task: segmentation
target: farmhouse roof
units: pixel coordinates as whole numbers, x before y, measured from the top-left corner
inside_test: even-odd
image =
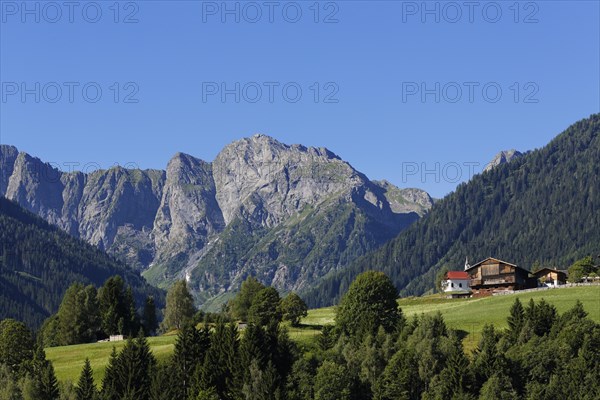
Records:
[[[466,280],[468,280],[470,277],[468,273],[464,271],[448,271],[446,275],[447,279]]]
[[[511,263],[492,257],[489,257],[471,266],[467,269],[467,271],[477,267],[489,260],[493,260],[499,263],[507,264],[516,268],[519,268],[528,272],[530,272],[528,270],[515,264]]]
[[[559,270],[547,267],[544,267],[534,273],[536,276],[544,274],[548,272],[553,272],[557,273],[564,274],[567,272],[565,271]]]

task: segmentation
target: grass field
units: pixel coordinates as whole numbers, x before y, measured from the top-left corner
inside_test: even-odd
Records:
[[[510,307],[517,296],[524,305],[532,298],[537,301],[543,298],[547,301],[555,305],[559,313],[563,313],[573,306],[578,298],[581,301],[590,318],[596,322],[600,323],[600,285],[583,287],[563,288],[501,296],[497,296],[473,299],[446,299],[438,295],[423,297],[417,297],[401,299],[399,303],[406,316],[423,313],[441,312],[448,327],[465,331],[468,333],[463,343],[467,351],[472,349],[478,344],[483,326],[487,323],[493,323],[496,327],[503,328],[507,326],[506,320]]]
[[[47,358],[52,361],[58,381],[64,381],[69,380],[76,383],[79,377],[85,358],[89,358],[92,367],[94,371],[94,378],[97,385],[100,383],[104,375],[104,371],[113,347],[118,351],[122,349],[126,342],[108,342],[56,347],[49,348],[45,349]],[[147,338],[155,357],[159,360],[165,359],[172,353],[176,337],[175,335]]]
[[[447,299],[437,295],[422,297],[403,298],[399,302],[405,316],[410,317],[416,314],[441,312],[449,328],[463,330],[468,334],[464,340],[465,350],[470,351],[477,345],[483,326],[487,323],[492,323],[501,328],[506,327],[506,319],[511,305],[517,296],[525,304],[532,298],[537,301],[543,298],[555,305],[560,314],[572,307],[578,299],[582,302],[591,319],[600,323],[600,286],[553,289],[542,291],[473,299]],[[53,362],[57,378],[62,381],[69,380],[76,382],[86,357],[88,357],[94,370],[94,376],[97,383],[101,381],[113,344],[119,350],[124,346],[124,342],[116,343],[100,343],[50,348],[46,349],[47,357]],[[302,322],[302,326],[297,328],[288,327],[290,338],[301,344],[309,343],[319,333],[321,326],[334,323],[335,307],[329,307],[311,310]],[[149,338],[149,343],[155,355],[159,360],[167,358],[172,352],[175,340],[175,335]]]

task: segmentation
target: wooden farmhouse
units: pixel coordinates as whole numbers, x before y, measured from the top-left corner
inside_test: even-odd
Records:
[[[528,270],[511,263],[506,262],[495,258],[490,257],[471,266],[465,265],[465,271],[470,275],[470,287],[474,294],[485,295],[498,291],[513,290],[520,290],[537,287],[537,278],[531,277]]]

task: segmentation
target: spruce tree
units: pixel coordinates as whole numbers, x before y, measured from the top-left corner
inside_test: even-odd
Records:
[[[33,353],[34,343],[31,331],[24,323],[11,319],[0,320],[0,364],[4,364],[14,373],[20,373],[24,371],[33,357]]]
[[[517,340],[520,334],[525,322],[525,311],[519,299],[520,298],[516,298],[510,310],[510,314],[507,319],[508,325],[508,336],[513,342]]]
[[[197,330],[191,323],[187,323],[179,333],[175,345],[174,352],[171,363],[174,374],[176,378],[174,384],[174,389],[177,394],[177,398],[188,399],[191,394],[191,390],[193,385],[192,381],[196,370],[198,366],[203,364],[205,355],[210,345],[210,335],[207,329]]]
[[[238,336],[237,328],[231,324],[229,326],[219,320],[211,337],[210,347],[207,353],[202,367],[199,372],[200,378],[199,388],[205,390],[214,388],[219,396],[221,398],[226,400],[236,398],[240,389],[239,382]]]
[[[265,369],[259,366],[257,360],[254,359],[249,369],[249,380],[244,384],[242,392],[246,400],[267,400],[280,399],[282,396],[281,390],[279,386],[279,376],[273,364],[269,362]]]
[[[493,375],[486,381],[481,390],[479,400],[516,400],[519,398],[511,383],[509,378],[505,375],[501,373],[497,373]]]
[[[137,313],[135,302],[131,286],[128,286],[126,290],[125,299],[126,304],[128,310],[126,316],[127,318],[125,331],[127,335],[133,336],[139,331],[141,326],[139,317]]]
[[[151,382],[149,400],[187,400],[188,398],[181,397],[181,396],[177,389],[177,377],[171,363],[166,363],[156,367],[155,372],[152,376]]]
[[[387,399],[420,399],[424,384],[420,378],[419,371],[415,367],[417,360],[414,350],[410,348],[401,348],[391,359],[387,365],[379,382],[376,391],[377,395],[376,398]],[[318,387],[315,386],[315,392]]]
[[[33,370],[33,389],[35,400],[58,400],[59,396],[58,382],[57,381],[52,364],[47,359],[44,351],[40,344],[40,346],[38,346],[34,355],[32,372]]]
[[[153,296],[148,296],[145,301],[143,312],[143,318],[142,323],[144,327],[147,336],[151,336],[155,334],[158,327],[155,302]]]
[[[100,396],[102,400],[119,400],[118,379],[117,365],[118,361],[118,355],[116,351],[115,347],[113,347],[105,372],[102,384],[101,396]]]
[[[93,400],[97,399],[97,392],[94,381],[93,375],[93,371],[91,367],[90,362],[88,358],[86,358],[77,386],[76,391],[77,400]]]
[[[135,333],[136,331],[130,332],[132,315],[131,314],[131,308],[132,298],[127,293],[123,279],[119,276],[113,276],[107,280],[98,292],[98,302],[100,311],[102,331],[107,335]]]
[[[495,374],[510,374],[508,362],[504,354],[499,351],[498,346],[499,335],[492,324],[486,324],[482,331],[482,336],[478,346],[475,350],[473,360],[471,364],[472,372],[475,378],[476,384],[480,385],[488,380]]]
[[[244,371],[244,378],[248,378],[250,371],[250,367],[254,361],[260,369],[266,366],[268,359],[268,350],[267,345],[265,342],[265,334],[262,328],[254,324],[249,324],[244,331],[244,334],[240,342],[240,356],[241,370]]]
[[[140,330],[140,336],[135,340],[129,339],[118,357],[115,365],[115,369],[117,378],[117,390],[121,398],[141,400],[148,400],[150,391],[151,381],[151,376],[155,366],[156,362],[151,352],[148,343]]]

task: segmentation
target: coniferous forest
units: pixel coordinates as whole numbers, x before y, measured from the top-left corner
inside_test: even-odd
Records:
[[[161,308],[164,301],[164,292],[147,284],[140,275],[97,248],[71,236],[3,197],[0,197],[0,319],[13,318],[24,322],[32,328],[38,328],[47,317],[56,312],[66,290],[74,281],[82,284],[100,286],[111,276],[121,275],[131,287],[132,293],[137,302],[136,308],[141,308],[146,297],[152,296]]]
[[[576,260],[588,255],[597,256],[600,252],[600,147],[600,114],[595,114],[572,125],[543,148],[531,152],[522,157],[475,176],[467,183],[459,185],[455,191],[436,203],[430,213],[377,250],[362,257],[348,267],[326,278],[315,288],[302,293],[311,308],[335,304],[360,272],[375,269],[385,272],[404,295],[420,295],[435,288],[435,274],[445,266],[448,270],[461,270],[467,256],[472,263],[493,255],[531,270],[535,263],[564,270]]]
[[[0,399],[46,400],[63,399],[110,400],[125,399],[148,400],[243,400],[315,400],[482,399],[488,400],[507,399],[600,399],[600,325],[590,320],[580,302],[560,316],[554,306],[543,300],[523,304],[516,298],[506,318],[508,328],[502,330],[487,324],[474,351],[465,353],[462,342],[464,332],[448,329],[440,313],[406,318],[396,303],[397,291],[389,278],[380,272],[371,271],[358,275],[336,309],[336,323],[323,329],[321,335],[308,344],[299,345],[291,340],[281,323],[283,316],[303,311],[285,304],[274,289],[262,285],[251,278],[244,283],[242,290],[223,312],[198,321],[193,309],[185,306],[190,297],[184,282],[169,293],[165,315],[170,315],[166,330],[180,323],[173,355],[159,362],[152,353],[142,328],[135,337],[130,337],[121,352],[113,351],[101,382],[94,381],[92,368],[88,360],[82,361],[80,378],[74,383],[59,384],[39,342],[23,323],[8,318],[0,323]],[[113,287],[115,282],[106,282],[105,287]],[[103,321],[107,309],[100,314]]]

